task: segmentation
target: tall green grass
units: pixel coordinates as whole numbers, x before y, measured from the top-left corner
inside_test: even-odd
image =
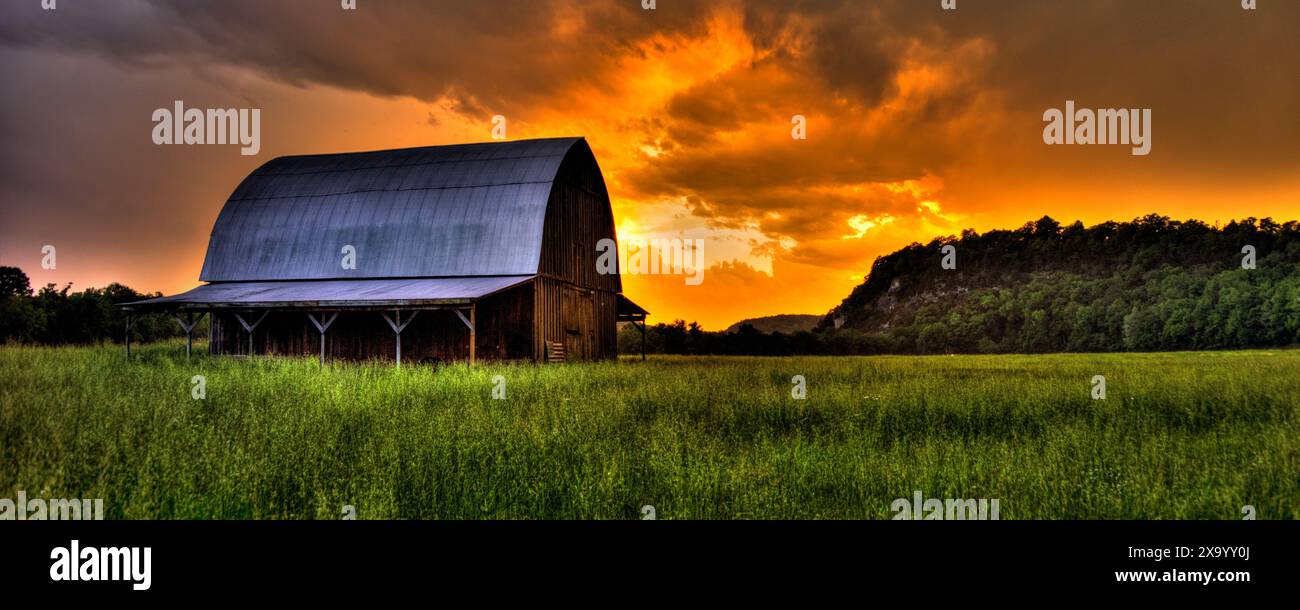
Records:
[[[890,518],[890,503],[921,489],[927,498],[999,498],[1002,519],[1240,518],[1243,504],[1256,506],[1258,518],[1300,518],[1300,351],[1077,355],[796,358],[665,358],[563,366],[499,365],[396,368],[389,364],[331,364],[322,369],[311,359],[184,358],[183,347],[173,343],[143,347],[126,363],[120,348],[0,348],[0,497],[104,498],[107,518],[146,519],[341,518],[343,505],[355,505],[358,518],[639,518],[642,505],[654,505],[658,518]],[[1108,400],[1090,399],[1090,378],[1106,375]],[[807,400],[791,399],[792,375],[807,378]],[[206,400],[191,398],[191,376],[206,376]],[[506,399],[491,399],[495,374],[506,379]]]

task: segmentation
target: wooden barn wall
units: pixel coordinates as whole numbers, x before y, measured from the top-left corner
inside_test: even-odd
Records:
[[[476,357],[482,360],[525,360],[533,358],[532,335],[533,288],[530,283],[479,301],[476,314],[477,332]],[[326,335],[326,355],[329,360],[395,360],[396,335],[377,311],[341,312]],[[402,332],[402,355],[404,363],[414,363],[429,358],[448,361],[469,359],[469,330],[452,310],[423,310]],[[269,313],[255,331],[253,339],[254,354],[259,355],[317,356],[319,352],[319,334],[302,311],[278,311]],[[210,351],[215,354],[247,355],[249,348],[248,335],[231,313],[215,312],[212,318]],[[404,309],[402,319],[407,321],[412,312]],[[260,314],[243,316],[251,322]]]
[[[598,274],[596,269],[597,243],[604,238],[615,239],[615,234],[611,206],[598,168],[591,156],[573,155],[563,164],[553,185],[544,225],[544,236],[539,270],[541,274],[571,282],[581,287],[617,292],[621,289],[618,274]]]
[[[487,298],[478,303],[476,316],[477,334],[476,356],[481,359],[492,360],[532,360],[535,356],[532,344],[534,326],[533,321],[535,302],[533,281],[529,283]]]
[[[545,360],[545,341],[564,343],[567,360],[596,360],[616,357],[617,344],[615,315],[616,293],[579,287],[553,278],[540,277],[537,281],[537,307],[538,331],[534,348],[540,355],[538,360]]]
[[[618,274],[597,274],[597,244],[603,238],[615,239],[611,207],[602,177],[593,157],[588,154],[572,155],[562,166],[553,185],[547,212],[536,294],[536,333],[533,350],[540,361],[545,359],[547,341],[564,343],[567,359],[590,360],[614,358],[617,352],[615,298],[621,287]]]

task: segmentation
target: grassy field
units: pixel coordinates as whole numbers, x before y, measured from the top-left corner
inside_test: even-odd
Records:
[[[891,518],[890,503],[917,490],[932,498],[999,498],[1002,519],[1240,518],[1243,504],[1254,505],[1259,519],[1300,518],[1300,351],[1085,355],[796,358],[654,358],[649,361],[554,366],[394,367],[390,365],[330,365],[323,371],[310,359],[186,358],[175,343],[142,347],[128,365],[120,348],[0,348],[0,497],[104,498],[107,518],[149,519],[340,518],[343,505],[354,505],[359,518],[639,518],[642,505],[654,505],[658,518]],[[1107,378],[1107,400],[1092,400],[1090,379],[1099,373]],[[791,399],[792,375],[807,377],[807,400]],[[206,399],[191,398],[191,377],[206,376]],[[505,378],[506,399],[492,399],[494,375]]]

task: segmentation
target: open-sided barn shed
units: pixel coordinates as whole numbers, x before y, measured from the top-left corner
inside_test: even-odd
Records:
[[[557,138],[429,147],[370,152],[282,157],[270,161],[245,178],[222,208],[212,232],[200,280],[207,283],[185,293],[128,304],[129,311],[170,311],[192,323],[196,314],[211,313],[209,350],[215,354],[320,354],[320,358],[426,360],[507,360],[604,359],[616,356],[616,321],[644,321],[645,312],[622,296],[619,275],[597,273],[597,241],[616,238],[610,202],[598,164],[584,138]]]

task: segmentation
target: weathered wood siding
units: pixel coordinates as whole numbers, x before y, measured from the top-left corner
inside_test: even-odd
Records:
[[[538,315],[537,324],[538,331],[533,345],[539,361],[545,360],[545,345],[546,341],[562,343],[565,347],[566,357],[571,360],[597,360],[615,357],[617,348],[615,314],[616,293],[579,287],[553,278],[538,277],[536,294]]]
[[[582,142],[572,150],[561,167],[553,184],[547,211],[536,292],[536,330],[533,342],[535,358],[544,361],[547,341],[564,343],[567,359],[594,360],[616,357],[616,326],[615,295],[622,289],[618,274],[599,274],[596,266],[598,242],[602,239],[616,239],[610,202],[598,166],[588,147]]]

